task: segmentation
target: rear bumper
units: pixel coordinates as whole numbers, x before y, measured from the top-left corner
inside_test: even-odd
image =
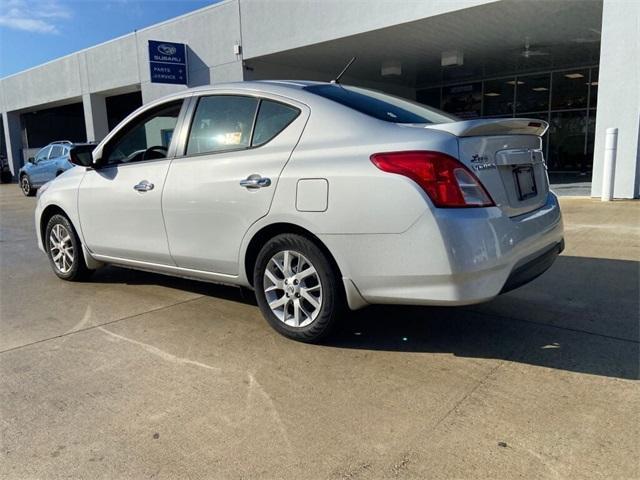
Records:
[[[344,277],[351,280],[366,303],[445,305],[466,305],[490,300],[506,290],[530,281],[549,267],[555,259],[563,241],[563,224],[557,198],[550,192],[546,202],[540,209],[518,217],[508,218],[498,207],[477,209],[434,209],[425,213],[405,232],[398,234],[346,235],[325,235],[319,236],[334,255]]]
[[[507,279],[500,293],[505,293],[517,288],[533,280],[548,270],[555,261],[557,257],[564,249],[564,239],[558,243],[547,249],[541,253],[535,255],[533,259],[524,261],[521,265],[516,266]]]

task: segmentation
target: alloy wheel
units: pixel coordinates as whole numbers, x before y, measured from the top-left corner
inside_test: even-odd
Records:
[[[292,250],[284,250],[274,254],[267,264],[264,275],[264,291],[267,302],[271,310],[280,321],[291,327],[305,327],[314,321],[319,314],[322,304],[322,286],[318,272],[311,262],[304,255]]]
[[[73,265],[74,259],[74,250],[70,233],[64,225],[60,224],[55,224],[51,230],[49,238],[49,248],[52,260],[56,267],[61,273],[65,273],[69,272]]]
[[[25,174],[21,179],[20,185],[22,190],[25,195],[29,194],[31,189],[30,184],[28,177]]]

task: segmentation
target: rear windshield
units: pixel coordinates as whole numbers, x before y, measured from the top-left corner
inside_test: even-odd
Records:
[[[337,84],[323,84],[304,87],[304,90],[321,96],[380,120],[396,123],[417,124],[447,123],[457,121],[456,118],[438,110],[410,101],[397,97],[371,90],[350,86],[345,86]]]

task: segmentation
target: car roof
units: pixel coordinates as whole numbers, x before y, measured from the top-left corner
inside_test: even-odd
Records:
[[[229,82],[211,85],[196,87],[187,90],[187,92],[202,92],[219,90],[224,89],[236,89],[257,90],[275,93],[284,89],[291,89],[300,90],[308,86],[322,84],[331,84],[328,82],[323,82],[303,80],[259,80],[255,81],[251,81]]]
[[[306,87],[317,85],[337,85],[335,83],[303,80],[257,80],[255,81],[243,81],[222,83],[189,88],[156,99],[142,106],[143,109],[153,108],[166,102],[183,99],[195,95],[215,94],[219,92],[229,92],[232,94],[241,94],[245,92],[248,94],[270,94],[286,98],[306,104],[310,106],[319,102],[323,103],[331,101],[305,90]]]
[[[195,94],[200,95],[209,93],[213,94],[220,91],[231,90],[236,92],[241,91],[245,91],[249,93],[268,93],[292,98],[298,100],[315,96],[302,90],[306,87],[314,85],[333,85],[329,82],[323,82],[303,80],[258,80],[256,81],[243,81],[222,83],[189,88],[157,99],[147,104],[149,106],[156,105],[165,101],[184,98]]]
[[[46,148],[46,147],[55,145],[72,147],[75,146],[93,145],[97,143],[95,142],[72,142],[68,140],[62,140],[60,141],[54,141],[49,143],[49,144],[41,148]]]

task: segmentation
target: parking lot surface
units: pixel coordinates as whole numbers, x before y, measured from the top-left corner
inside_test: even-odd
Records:
[[[459,308],[372,307],[348,315],[337,334],[324,345],[305,345],[282,338],[269,327],[251,301],[244,300],[238,289],[109,267],[99,271],[86,283],[67,283],[55,278],[44,254],[37,250],[33,222],[35,199],[22,197],[16,185],[1,185],[0,190],[0,478],[321,478],[336,479],[393,478],[640,478],[640,436],[639,329],[640,204],[632,202],[601,203],[587,198],[562,198],[567,248],[550,271],[530,284],[486,304]]]

